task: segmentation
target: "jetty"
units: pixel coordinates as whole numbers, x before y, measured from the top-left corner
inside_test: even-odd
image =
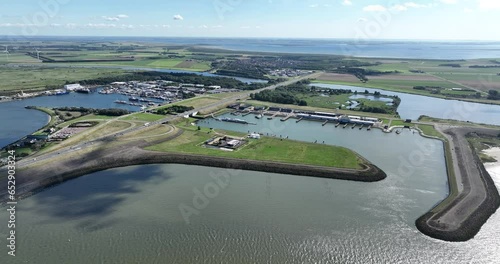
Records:
[[[294,114],[290,114],[280,120],[283,122],[286,121],[292,117],[293,115]]]
[[[280,112],[278,112],[274,113],[271,117],[268,117],[268,120],[271,120],[277,116]]]

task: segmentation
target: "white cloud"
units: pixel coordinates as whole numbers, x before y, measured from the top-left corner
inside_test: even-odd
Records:
[[[102,16],[103,19],[109,21],[119,21],[120,19],[121,18],[115,17]]]
[[[410,8],[425,8],[430,7],[434,4],[426,4],[428,5],[413,3],[415,2],[407,2],[403,4],[405,5],[403,6]]]
[[[129,18],[129,16],[124,14],[118,14],[120,15],[112,16],[102,16],[103,19],[109,21],[120,21],[122,19]]]
[[[352,5],[352,1],[350,0],[343,0],[342,3],[342,5],[347,5],[345,6],[349,5]]]
[[[463,12],[464,10],[464,13],[472,13],[475,11],[472,9],[468,8],[464,8]]]
[[[33,27],[38,25],[35,24],[31,24],[15,23],[2,23],[1,25],[0,23],[0,27]]]
[[[489,10],[496,9],[500,9],[500,1],[496,0],[478,0],[479,8],[483,10]]]
[[[392,5],[389,9],[393,11],[399,11],[397,12],[406,11],[412,8],[429,8],[434,6],[436,5],[432,3],[430,4],[419,4],[412,2],[405,2],[407,3]]]
[[[447,4],[455,4],[459,1],[455,0],[440,0],[440,2]]]
[[[408,8],[406,6],[398,4],[399,5],[395,5],[390,8],[391,10],[396,11],[406,11]]]
[[[368,5],[363,8],[363,11],[370,12],[379,12],[388,10],[383,6],[381,5]]]
[[[357,22],[366,22],[369,20],[366,18],[362,17],[358,19]]]
[[[183,16],[182,16],[179,14],[175,15],[173,17],[174,20],[184,20]]]
[[[316,4],[313,4],[308,6],[311,8],[316,8],[320,5]]]

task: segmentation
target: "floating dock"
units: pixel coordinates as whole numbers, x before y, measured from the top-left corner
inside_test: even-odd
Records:
[[[303,120],[303,117],[300,118],[295,122],[298,123]]]
[[[288,115],[280,120],[283,122],[286,121],[292,117],[291,113],[290,115]]]
[[[280,112],[275,112],[277,113],[273,113],[275,114],[270,117],[268,117],[268,120],[271,120],[277,116]]]
[[[326,120],[322,125],[323,126],[325,126],[329,121],[330,120]]]

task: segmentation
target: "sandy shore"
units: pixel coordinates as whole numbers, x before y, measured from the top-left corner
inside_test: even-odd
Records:
[[[496,187],[500,190],[500,147],[495,147],[483,151],[483,153],[494,158],[498,161],[496,162],[485,163],[484,165],[486,169],[495,183]]]

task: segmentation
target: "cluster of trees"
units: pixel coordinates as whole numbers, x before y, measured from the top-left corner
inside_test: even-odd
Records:
[[[262,91],[258,93],[250,95],[252,99],[256,100],[285,104],[293,104],[303,106],[307,106],[307,102],[304,100],[300,99],[291,92],[289,91],[280,90],[276,89],[277,90],[268,90]]]
[[[391,112],[388,109],[380,107],[366,106],[361,106],[360,109],[360,111],[364,112],[377,113],[389,114]]]
[[[429,89],[433,90],[437,89],[440,90],[444,88],[437,86],[414,86],[413,89],[418,90],[429,90]]]
[[[86,121],[83,123],[89,124],[91,124],[92,127],[97,125],[100,123],[97,121]],[[74,123],[70,125],[68,126],[70,127],[81,127],[81,125],[82,123],[80,123],[76,122],[78,123]]]
[[[61,107],[59,108],[54,108],[54,110],[63,111],[74,112],[78,112],[82,113],[82,115],[92,114],[110,116],[120,116],[125,115],[130,113],[128,110],[115,108],[107,109],[96,109],[92,108],[76,107]]]
[[[469,68],[500,68],[500,65],[471,65],[473,66],[469,66]]]
[[[494,100],[500,100],[500,95],[499,91],[495,90],[489,90],[487,99]]]
[[[218,85],[227,88],[231,88],[245,90],[253,90],[261,88],[268,84],[264,83],[256,83],[248,84],[232,78],[220,77],[212,77],[189,73],[173,73],[151,72],[136,72],[118,76],[100,77],[101,78],[77,81],[82,85],[106,85],[113,82],[118,82],[139,81],[146,82],[144,81],[166,80],[178,83],[185,83],[204,84],[205,86]],[[65,83],[69,85],[69,82]]]
[[[188,106],[176,105],[174,105],[166,108],[158,109],[156,112],[157,114],[164,115],[170,114],[183,113],[194,109],[194,107]]]
[[[461,67],[461,65],[457,63],[446,63],[444,64],[439,64],[438,66],[444,67],[448,67],[459,68]]]
[[[182,99],[187,99],[192,98],[196,96],[196,94],[192,92],[183,92],[182,95]]]
[[[361,68],[351,67],[342,67],[332,71],[336,73],[346,74],[350,74],[356,76],[359,80],[363,82],[367,82],[368,80],[369,79],[365,76],[374,76],[388,74],[400,73],[402,72],[396,70],[394,71],[380,71]]]

